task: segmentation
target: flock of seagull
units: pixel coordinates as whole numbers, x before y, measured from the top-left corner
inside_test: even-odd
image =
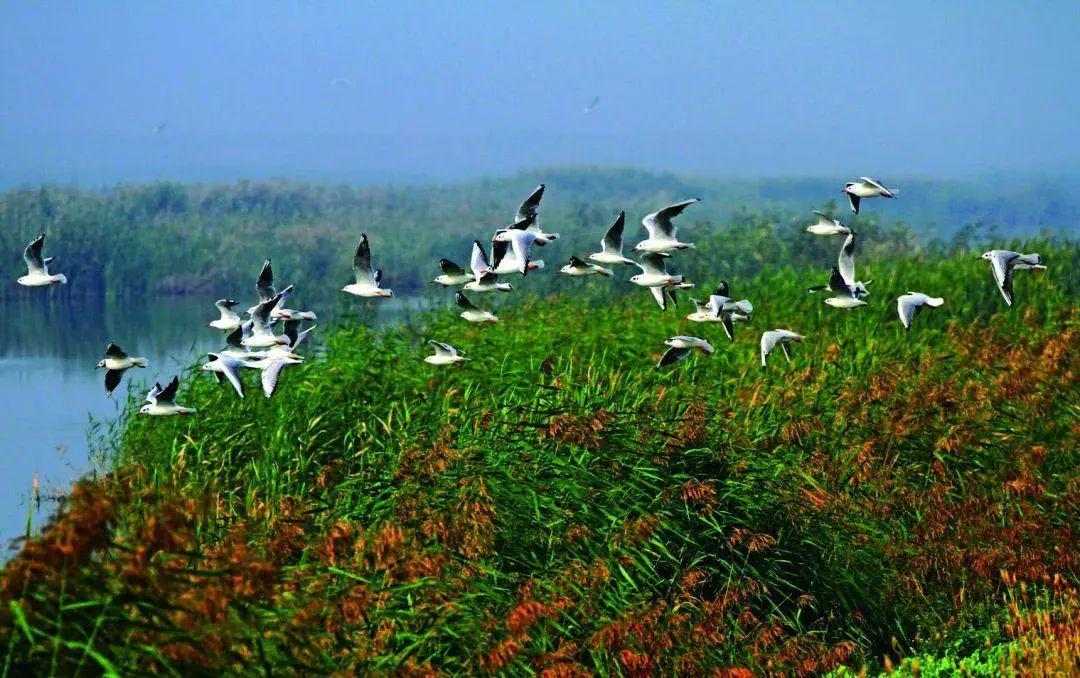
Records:
[[[220,385],[227,381],[241,399],[245,396],[241,370],[258,370],[264,397],[272,397],[283,369],[305,362],[296,350],[316,327],[314,312],[291,309],[286,304],[295,286],[276,291],[270,258],[266,260],[255,283],[258,301],[242,315],[233,309],[240,303],[228,298],[214,302],[220,315],[206,326],[224,332],[226,347],[210,354],[200,370],[214,375]],[[543,231],[538,216],[546,185],[540,184],[519,206],[510,225],[493,232],[489,254],[481,240],[473,240],[468,271],[446,257],[438,262],[441,273],[433,281],[447,287],[459,287],[454,300],[461,309],[460,317],[471,323],[498,323],[498,316],[476,305],[465,293],[512,292],[514,286],[502,278],[545,268],[543,260],[534,258],[534,248],[547,246],[560,235]],[[679,241],[674,219],[701,199],[695,198],[669,205],[644,217],[642,223],[648,236],[633,247],[638,260],[623,255],[625,212],[620,213],[600,241],[600,250],[581,258],[574,256],[557,273],[571,277],[597,276],[613,278],[616,265],[636,266],[640,271],[628,280],[648,290],[662,311],[677,304],[676,291],[695,287],[684,276],[667,272],[667,262],[675,253],[695,248],[693,243]],[[809,288],[809,293],[830,292],[824,303],[844,310],[865,306],[872,280],[858,281],[855,271],[856,232],[831,216],[815,211],[817,220],[805,230],[819,236],[845,236],[836,265],[832,267],[828,283]],[[734,300],[728,282],[722,280],[705,301],[691,299],[696,309],[685,318],[696,323],[720,323],[729,341],[734,341],[735,324],[749,321],[754,307],[748,299]],[[990,262],[994,280],[1008,307],[1014,304],[1013,277],[1015,270],[1045,270],[1040,255],[992,249],[980,257]],[[362,234],[352,262],[354,281],[340,291],[362,298],[392,298],[393,291],[382,286],[382,270],[374,268],[368,235]],[[44,233],[25,247],[24,258],[28,272],[16,281],[26,287],[44,287],[67,283],[66,276],[48,271],[55,257],[43,257]],[[154,416],[194,414],[196,410],[175,403],[180,380],[176,376],[164,386],[156,382],[138,413]],[[146,358],[131,356],[111,342],[97,368],[105,370],[105,392],[110,395],[118,386],[125,370],[148,365]],[[668,347],[655,368],[682,362],[696,349],[707,355],[715,350],[706,339],[679,334],[663,342]],[[858,213],[863,198],[895,198],[899,192],[868,176],[843,187],[853,213]],[[906,331],[924,307],[940,307],[945,299],[911,291],[896,298],[898,315]],[[779,328],[763,332],[760,339],[761,366],[778,346],[790,363],[791,345],[805,338],[789,329]],[[448,365],[465,361],[464,353],[450,344],[429,339],[434,352],[423,359],[431,365]],[[274,333],[280,323],[282,334]]]

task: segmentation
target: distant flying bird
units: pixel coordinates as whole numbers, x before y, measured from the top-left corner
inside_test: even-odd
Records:
[[[351,88],[355,87],[355,82],[351,79],[347,77],[335,77],[329,81],[329,86],[337,88]]]
[[[677,227],[672,223],[672,219],[682,213],[688,206],[700,201],[700,198],[694,198],[665,207],[645,217],[641,222],[648,232],[648,238],[634,245],[634,251],[641,251],[653,253],[664,253],[673,250],[680,250],[694,247],[694,243],[684,243],[677,241]]]
[[[433,279],[433,282],[446,286],[451,286],[462,285],[473,280],[474,276],[467,272],[460,266],[448,259],[443,258],[438,261],[442,273]]]
[[[816,210],[812,212],[818,217],[817,222],[806,227],[806,231],[818,235],[847,235],[852,233],[851,229],[843,225],[840,221]]]
[[[153,129],[154,133],[158,135],[164,134],[167,130],[167,123],[158,123]]]
[[[685,360],[689,355],[692,350],[696,349],[707,355],[714,353],[714,348],[705,340],[695,337],[679,335],[666,340],[664,344],[670,347],[664,354],[658,363],[656,369]]]
[[[788,330],[784,329],[775,329],[763,333],[760,342],[760,347],[761,365],[765,368],[767,356],[771,354],[777,345],[779,345],[788,361],[791,362],[789,343],[800,343],[804,337]]]
[[[17,283],[24,286],[33,287],[48,286],[58,284],[67,284],[67,277],[62,274],[50,274],[48,268],[49,264],[54,261],[55,257],[43,258],[43,247],[45,234],[41,234],[25,248],[23,257],[28,270],[27,275],[18,278]]]
[[[878,197],[895,198],[899,192],[899,189],[890,189],[885,187],[880,181],[864,176],[857,182],[848,182],[841,191],[847,195],[852,212],[858,214],[861,199]]]
[[[456,292],[455,297],[455,303],[464,311],[459,315],[468,322],[477,323],[482,323],[489,322],[494,323],[499,321],[498,317],[487,311],[482,310],[476,306],[461,292]]]
[[[998,288],[1009,307],[1014,304],[1013,281],[1013,271],[1026,269],[1039,270],[1046,270],[1038,253],[1025,254],[1004,250],[992,250],[982,254],[980,258],[987,260],[991,263],[993,276]]]
[[[218,329],[229,332],[240,328],[243,323],[241,316],[231,309],[239,303],[230,299],[218,299],[214,305],[219,311],[220,317],[208,323],[207,327]]]
[[[123,372],[132,367],[144,368],[148,366],[147,358],[129,356],[118,346],[114,343],[110,343],[105,350],[106,357],[97,364],[95,369],[106,369],[104,381],[107,396],[112,393],[120,383]]]
[[[599,275],[607,277],[614,276],[611,270],[592,263],[588,263],[575,256],[571,256],[568,264],[563,267],[559,270],[560,274],[576,277],[580,276]]]
[[[433,340],[426,342],[434,348],[435,353],[424,358],[425,362],[435,365],[446,365],[464,361],[463,353],[451,345]]]
[[[944,302],[943,298],[930,297],[926,294],[914,292],[909,292],[897,298],[897,309],[902,324],[905,330],[909,330],[912,320],[922,311],[923,306],[940,307]]]
[[[583,110],[583,114],[588,114],[594,111],[600,100],[600,96],[595,96],[587,106]]]
[[[220,385],[223,380],[227,379],[239,397],[244,398],[243,387],[238,374],[241,367],[246,366],[253,367],[254,363],[245,364],[245,360],[218,353],[208,353],[209,361],[200,367],[201,371],[212,373]]]
[[[628,258],[623,255],[623,236],[625,221],[625,212],[620,212],[616,219],[605,234],[601,241],[601,252],[589,254],[586,259],[606,264],[635,264],[634,260]]]
[[[280,300],[281,295],[278,294],[248,310],[252,324],[250,337],[242,338],[242,345],[254,348],[265,348],[281,344],[288,344],[287,337],[275,335],[272,330],[273,322],[270,317],[270,313]]]
[[[372,268],[370,247],[367,235],[363,233],[354,256],[352,266],[355,278],[355,283],[347,285],[342,289],[343,292],[357,296],[369,298],[377,297],[388,298],[394,296],[391,290],[381,288],[382,270],[377,270]]]
[[[174,376],[171,382],[163,388],[157,383],[148,393],[146,399],[149,404],[141,407],[138,413],[153,416],[189,415],[196,413],[195,409],[182,406],[175,403],[175,399],[179,385],[178,377]]]

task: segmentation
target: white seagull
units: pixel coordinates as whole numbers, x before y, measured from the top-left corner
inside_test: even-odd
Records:
[[[260,303],[265,302],[276,296],[276,291],[273,285],[274,278],[271,263],[271,258],[265,259],[256,282],[256,290],[258,299]]]
[[[696,310],[686,318],[693,322],[718,322],[722,324],[729,341],[733,341],[734,322],[747,322],[753,310],[753,304],[747,299],[736,301],[731,299],[729,283],[725,280],[721,282],[710,296],[709,301],[704,303],[692,298]]]
[[[455,293],[455,301],[458,306],[465,310],[459,315],[468,322],[479,323],[489,322],[494,323],[499,321],[498,317],[487,311],[482,310],[476,306],[461,292]]]
[[[568,264],[563,267],[559,270],[560,274],[576,277],[582,276],[597,275],[608,277],[613,276],[613,272],[609,269],[602,267],[598,265],[586,262],[575,256],[571,256]]]
[[[260,361],[256,364],[261,370],[261,375],[260,379],[263,392],[266,398],[270,398],[276,390],[281,373],[283,369],[291,365],[298,364],[294,361],[278,359],[268,359]]]
[[[446,365],[464,361],[463,353],[451,345],[433,340],[426,342],[434,348],[435,353],[424,358],[425,362],[435,365]]]
[[[817,222],[806,227],[807,232],[818,235],[847,235],[851,233],[851,229],[843,225],[840,221],[816,210],[812,212],[818,217]]]
[[[588,254],[587,259],[605,264],[626,264],[631,265],[635,264],[634,260],[628,258],[623,255],[623,234],[625,222],[625,213],[621,211],[600,242],[602,251],[596,253]]]
[[[240,328],[243,323],[241,316],[231,309],[239,303],[230,299],[218,299],[214,305],[219,311],[220,317],[208,323],[207,327],[230,332]]]
[[[433,282],[446,286],[455,286],[464,284],[474,280],[474,276],[467,272],[456,263],[443,257],[439,262],[440,269],[442,273],[433,279]]]
[[[791,362],[789,343],[800,343],[804,337],[795,333],[785,329],[775,329],[763,333],[760,342],[760,347],[761,365],[766,367],[766,357],[771,354],[777,345],[779,345],[788,361]]]
[[[95,369],[106,369],[104,381],[106,393],[111,394],[120,383],[123,372],[132,367],[144,368],[148,366],[147,358],[129,356],[118,346],[114,343],[110,343],[105,350],[106,358],[98,362]]]
[[[664,344],[670,347],[661,358],[656,367],[656,369],[684,360],[688,357],[692,350],[697,349],[707,355],[714,353],[714,348],[705,340],[695,337],[679,335],[664,341]]]
[[[662,310],[666,310],[668,301],[676,302],[674,289],[692,287],[693,285],[685,282],[684,276],[671,274],[666,271],[665,259],[669,258],[670,254],[656,253],[649,252],[642,256],[640,262],[634,262],[643,272],[630,278],[631,282],[642,287],[647,287]]]
[[[944,303],[943,298],[937,297],[931,297],[923,293],[909,292],[897,298],[897,309],[902,324],[905,330],[909,330],[913,318],[921,312],[924,306],[939,307]]]
[[[991,262],[993,276],[998,288],[1009,307],[1014,304],[1013,281],[1013,271],[1026,269],[1039,270],[1046,270],[1038,253],[1025,254],[1004,250],[992,250],[982,254],[980,258]]]
[[[499,291],[508,292],[513,290],[512,284],[499,282],[499,275],[492,270],[483,247],[479,240],[474,240],[473,248],[470,263],[474,279],[463,286],[465,290],[481,293]]]
[[[372,269],[370,247],[367,235],[362,234],[353,259],[353,268],[355,279],[355,283],[347,285],[342,289],[343,292],[361,297],[372,298],[377,297],[388,298],[394,296],[391,290],[381,288],[382,270]]]
[[[175,399],[179,385],[178,377],[174,376],[172,380],[163,389],[158,382],[148,392],[146,399],[149,404],[141,407],[138,413],[153,416],[189,415],[196,413],[195,409],[182,406],[175,403]]]
[[[560,235],[556,233],[545,233],[540,226],[539,215],[539,210],[540,202],[543,196],[545,188],[545,184],[540,184],[521,204],[517,210],[514,219],[515,223],[527,222],[525,228],[529,231],[535,233],[546,241],[557,239]]]
[[[533,244],[541,246],[548,244],[550,240],[547,234],[540,234],[526,229],[528,225],[534,218],[529,218],[520,221],[508,228],[500,229],[495,232],[492,242],[508,242],[517,260],[518,270],[522,275],[526,275],[530,269],[529,265],[531,261],[530,251]]]
[[[220,384],[224,379],[228,380],[240,398],[244,398],[243,388],[238,374],[240,367],[255,367],[255,363],[249,363],[245,360],[218,353],[208,353],[209,361],[200,367],[201,371],[212,373]]]
[[[498,275],[507,275],[520,272],[521,266],[514,252],[511,247],[511,243],[506,241],[501,242],[492,241],[492,265],[491,270]],[[540,259],[530,259],[527,265],[528,271],[534,271],[545,267],[545,262]]]
[[[286,299],[291,295],[294,290],[294,285],[290,285],[281,291],[281,299],[278,304],[271,312],[271,319],[287,319],[307,321],[313,321],[317,320],[316,314],[311,311],[304,311],[286,308],[284,305]]]
[[[899,189],[890,189],[885,187],[880,181],[864,176],[857,182],[847,182],[841,191],[847,195],[852,212],[858,214],[861,199],[878,197],[895,198],[899,192]]]
[[[271,310],[280,302],[280,293],[263,302],[249,309],[252,324],[251,331],[251,336],[243,338],[241,342],[243,346],[255,348],[265,348],[281,344],[288,345],[288,338],[276,335],[272,331],[273,322],[270,317]]]
[[[50,274],[48,268],[49,264],[54,261],[55,257],[43,258],[43,247],[45,234],[41,234],[25,248],[23,257],[28,270],[27,274],[18,278],[16,282],[21,285],[29,287],[38,287],[68,283],[65,274]]]
[[[646,216],[641,222],[648,232],[648,238],[636,244],[633,250],[655,253],[661,253],[695,247],[693,243],[682,243],[677,240],[677,227],[672,223],[672,219],[682,213],[686,207],[700,201],[700,197],[671,205]]]

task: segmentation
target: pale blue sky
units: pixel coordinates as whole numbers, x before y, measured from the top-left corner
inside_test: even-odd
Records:
[[[459,178],[553,165],[623,165],[724,176],[878,174],[885,176],[1076,171],[1080,166],[1080,141],[1075,120],[1080,109],[1080,2],[876,3],[564,3],[437,3],[99,2],[36,4],[0,0],[0,182],[77,181],[90,184],[153,178],[222,179],[275,176],[352,181]],[[581,111],[595,95],[601,100],[592,114]]]

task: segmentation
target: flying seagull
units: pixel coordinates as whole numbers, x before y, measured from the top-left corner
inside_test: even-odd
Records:
[[[492,238],[493,242],[504,242],[509,243],[518,264],[518,270],[522,275],[526,275],[530,269],[529,265],[531,261],[530,251],[533,244],[541,246],[548,244],[550,240],[546,234],[540,234],[526,229],[527,223],[535,219],[531,217],[516,223],[511,227],[497,230]]]
[[[479,323],[489,322],[494,323],[499,321],[498,317],[487,311],[482,310],[476,306],[461,292],[455,293],[455,302],[464,311],[459,315],[468,322]]]
[[[595,110],[600,100],[600,96],[595,96],[587,106],[583,110],[583,114],[589,114]]]
[[[146,368],[148,364],[147,358],[130,356],[114,343],[110,343],[105,350],[106,358],[98,362],[95,369],[105,368],[106,372],[104,381],[106,393],[111,394],[120,383],[123,372],[132,367]]]
[[[557,239],[559,235],[555,233],[545,233],[540,226],[539,215],[539,208],[545,189],[545,184],[540,184],[521,204],[517,210],[514,219],[515,225],[525,222],[524,229],[536,234],[546,241]]]
[[[829,284],[808,288],[811,293],[824,290],[831,291],[835,296],[824,301],[829,305],[840,308],[852,308],[866,305],[862,298],[868,295],[867,285],[872,284],[872,280],[864,282],[855,280],[855,271],[854,258],[856,233],[849,233],[840,251],[838,258],[838,264],[831,269]]]
[[[271,319],[287,319],[307,321],[313,321],[317,320],[316,314],[311,311],[304,311],[286,308],[283,303],[294,292],[294,285],[290,285],[282,290],[280,295],[281,299],[271,312]]]
[[[648,287],[662,310],[666,310],[668,301],[675,301],[672,289],[692,285],[685,282],[684,276],[667,273],[665,260],[671,256],[667,254],[650,252],[643,255],[640,262],[635,262],[642,272],[629,278],[631,282],[642,287]]]
[[[730,287],[728,281],[724,280],[717,287],[710,296],[708,302],[704,303],[692,298],[696,311],[688,315],[686,319],[696,322],[721,322],[728,340],[733,342],[734,322],[746,322],[753,311],[753,304],[747,299],[736,301],[730,298]]]
[[[491,270],[498,275],[507,275],[520,272],[521,266],[514,252],[511,247],[511,243],[507,241],[499,242],[495,240],[492,244]],[[530,259],[527,265],[527,270],[532,271],[544,268],[545,264],[543,260],[539,259]]]
[[[664,354],[658,363],[656,369],[685,360],[690,354],[692,350],[697,349],[707,355],[712,354],[715,350],[708,342],[702,339],[694,337],[679,335],[666,340],[664,344],[670,347]]]
[[[634,251],[641,251],[655,253],[664,253],[673,250],[680,250],[694,247],[694,243],[683,243],[677,240],[677,227],[672,223],[672,219],[682,213],[688,206],[700,201],[699,197],[671,205],[646,216],[641,222],[648,232],[648,237],[634,246]]]
[[[45,234],[41,234],[25,248],[23,257],[28,271],[27,275],[22,276],[17,279],[18,284],[29,287],[38,287],[59,284],[67,284],[67,277],[62,274],[50,274],[48,268],[50,263],[54,261],[55,257],[43,258],[43,247]]]
[[[613,272],[610,269],[604,268],[598,265],[586,262],[575,256],[571,256],[568,264],[563,267],[559,270],[560,274],[576,277],[580,276],[599,275],[607,277],[613,276]]]
[[[153,416],[189,415],[196,413],[195,409],[182,406],[175,403],[175,399],[179,385],[178,377],[174,376],[172,380],[163,389],[158,382],[148,392],[146,399],[149,404],[141,407],[138,413]]]
[[[275,335],[272,330],[273,322],[270,316],[271,311],[280,301],[281,294],[278,294],[248,310],[252,321],[251,335],[240,340],[243,346],[255,348],[264,348],[280,344],[288,344],[287,337]]]
[[[880,181],[864,176],[857,182],[847,182],[841,191],[847,195],[852,212],[858,214],[861,199],[878,197],[895,198],[899,192],[899,189],[888,189]]]
[[[254,363],[245,365],[245,360],[218,353],[208,353],[209,361],[200,367],[201,371],[212,373],[220,384],[223,380],[227,379],[241,399],[245,397],[238,372],[242,366],[253,367]]]
[[[990,261],[992,268],[992,273],[998,288],[1009,307],[1014,304],[1013,281],[1013,271],[1026,269],[1039,270],[1046,270],[1038,253],[1025,254],[1004,250],[992,250],[982,254],[980,258]]]
[[[791,361],[789,344],[793,342],[798,343],[802,342],[803,337],[795,333],[785,329],[776,329],[762,333],[760,343],[761,366],[766,366],[766,357],[771,354],[777,345],[779,345],[788,361]]]
[[[218,299],[214,305],[219,310],[220,317],[208,323],[207,327],[218,329],[228,332],[233,331],[241,327],[243,321],[240,315],[232,310],[239,302],[229,299]]]
[[[432,340],[426,342],[434,348],[435,353],[424,358],[425,362],[435,365],[445,365],[460,362],[465,360],[461,351],[448,344]]]
[[[851,229],[843,225],[840,221],[816,210],[812,212],[818,217],[817,222],[806,227],[806,231],[818,235],[847,235],[852,233]]]
[[[297,364],[295,361],[291,361],[276,359],[262,361],[260,364],[261,372],[260,380],[264,396],[270,399],[276,390],[282,370],[291,365]]]
[[[625,221],[625,212],[620,212],[614,222],[609,228],[600,242],[602,251],[587,255],[587,259],[604,264],[636,264],[633,260],[626,257],[622,254],[623,248],[623,236]]]
[[[258,299],[260,303],[266,302],[277,294],[273,284],[274,278],[271,263],[271,258],[265,259],[256,282],[256,290]]]
[[[446,258],[439,259],[439,266],[442,273],[432,281],[445,286],[451,286],[462,285],[473,280],[474,276],[465,271],[461,266]]]
[[[347,285],[342,289],[343,292],[357,296],[371,298],[377,297],[388,298],[394,296],[390,289],[381,289],[382,269],[372,269],[370,247],[367,235],[362,234],[353,259],[353,268],[355,279],[355,283]]]
[[[939,307],[945,302],[941,297],[935,298],[922,293],[913,292],[909,292],[897,298],[897,309],[902,324],[905,330],[909,330],[912,321],[922,310],[924,306]]]
[[[473,248],[470,263],[474,279],[463,286],[465,290],[481,293],[486,292],[501,291],[508,292],[513,290],[512,284],[499,282],[499,275],[492,270],[483,247],[479,240],[474,240]]]

